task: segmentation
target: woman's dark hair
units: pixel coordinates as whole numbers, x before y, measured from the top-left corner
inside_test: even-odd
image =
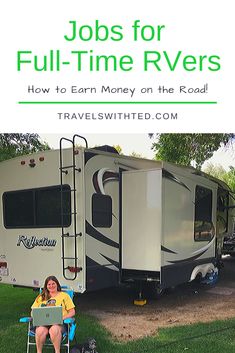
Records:
[[[42,300],[48,300],[50,298],[50,294],[47,288],[47,285],[50,280],[55,282],[57,285],[57,291],[60,292],[61,290],[61,286],[58,280],[55,276],[48,276],[45,280],[43,289],[41,294]]]

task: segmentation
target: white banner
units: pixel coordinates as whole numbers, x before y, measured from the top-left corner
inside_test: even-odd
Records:
[[[29,131],[55,133],[89,132],[94,133],[122,133],[123,131],[132,133],[163,132],[232,132],[234,128],[233,117],[233,100],[234,96],[233,81],[234,72],[233,68],[234,40],[233,17],[232,3],[228,2],[199,0],[194,3],[185,0],[157,2],[152,0],[143,2],[122,1],[114,2],[102,0],[97,2],[89,1],[48,1],[42,0],[38,3],[26,0],[16,2],[10,1],[4,4],[4,11],[1,11],[2,43],[1,66],[1,132],[20,132]]]

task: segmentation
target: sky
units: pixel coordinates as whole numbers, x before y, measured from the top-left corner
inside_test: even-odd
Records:
[[[120,145],[122,149],[122,153],[129,155],[133,152],[140,154],[145,158],[149,158],[150,159],[154,158],[154,153],[151,147],[154,140],[149,138],[148,134],[134,134],[125,133],[121,134],[85,134],[81,135],[87,139],[89,147],[100,145]],[[221,147],[218,151],[214,153],[213,157],[205,162],[203,166],[204,167],[209,163],[216,165],[221,165],[224,169],[228,170],[230,165],[235,167],[235,143],[228,148]],[[54,134],[40,134],[41,140],[48,142],[50,147],[55,149],[59,148],[59,141],[61,137],[72,138],[73,134],[66,134],[62,135]],[[77,140],[77,143],[83,145],[83,141]]]

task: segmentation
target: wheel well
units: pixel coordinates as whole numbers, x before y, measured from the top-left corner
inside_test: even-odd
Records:
[[[204,278],[208,272],[214,269],[215,268],[213,264],[211,263],[207,263],[209,264],[205,264],[197,266],[194,268],[191,274],[190,281],[193,281],[200,273],[201,278]]]

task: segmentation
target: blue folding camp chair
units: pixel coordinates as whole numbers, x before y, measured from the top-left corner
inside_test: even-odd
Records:
[[[61,343],[61,347],[62,347],[66,348],[67,352],[68,353],[70,348],[70,344],[73,340],[75,336],[76,325],[75,320],[74,318],[69,318],[64,320],[64,324],[68,325],[67,326],[67,330],[63,334]],[[28,327],[27,348],[27,353],[31,352],[30,351],[30,347],[32,346],[36,346],[35,335],[34,329],[33,331],[32,328],[32,318],[30,317],[24,317],[19,320],[22,323],[28,323]],[[61,286],[62,291],[66,292],[70,296],[72,300],[75,292],[70,288],[66,286]],[[53,346],[52,342],[50,341],[49,336],[44,345],[45,347],[48,346]]]

